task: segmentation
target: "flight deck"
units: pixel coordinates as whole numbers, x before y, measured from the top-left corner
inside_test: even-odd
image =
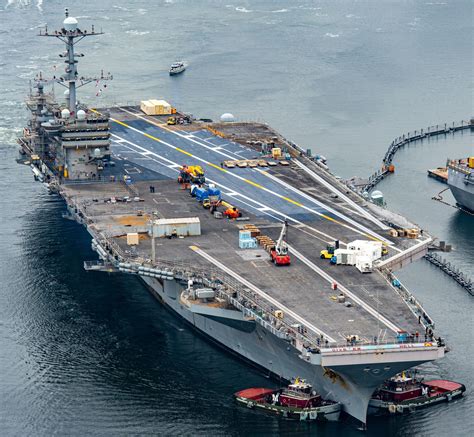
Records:
[[[375,216],[367,214],[362,200],[341,189],[342,185],[330,180],[332,176],[297,157],[290,160],[290,165],[262,168],[225,168],[222,164],[225,159],[258,159],[259,153],[255,148],[215,135],[200,124],[184,129],[169,127],[158,118],[145,116],[132,107],[109,109],[112,123],[112,150],[116,173],[125,174],[131,178],[138,202],[109,202],[113,199],[130,198],[130,188],[119,182],[81,185],[67,184],[63,186],[64,196],[87,216],[87,222],[96,232],[105,234],[116,243],[123,257],[137,258],[146,263],[151,259],[151,240],[148,234],[148,222],[154,218],[199,217],[202,231],[200,236],[156,240],[156,258],[163,262],[183,263],[200,271],[212,268],[237,281],[243,278],[264,296],[270,296],[270,309],[277,310],[282,308],[294,313],[324,339],[333,344],[343,343],[353,335],[365,343],[393,339],[401,331],[425,333],[415,309],[400,298],[399,290],[392,285],[390,273],[375,268],[371,274],[362,274],[353,266],[333,265],[318,255],[326,245],[337,239],[342,246],[355,239],[382,240],[388,247],[388,260],[432,240],[426,235],[415,240],[394,238],[388,234],[386,225]],[[236,206],[243,212],[244,220],[217,219],[176,182],[179,168],[184,165],[200,165],[204,168],[207,182],[219,187],[226,202]],[[238,234],[245,224],[252,223],[270,238],[277,239],[285,218],[289,224],[287,241],[292,259],[291,266],[278,267],[272,264],[268,253],[260,247],[253,249],[238,249]],[[130,251],[125,237],[129,232],[139,232],[141,243]],[[337,298],[340,293],[345,295],[345,304],[340,303]],[[314,172],[323,180],[314,179]],[[253,127],[250,123],[246,130],[252,131]]]

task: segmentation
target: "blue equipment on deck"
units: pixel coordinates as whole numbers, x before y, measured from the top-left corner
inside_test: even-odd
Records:
[[[208,198],[210,202],[214,204],[218,204],[221,200],[221,192],[218,188],[212,187],[205,188],[203,187],[193,186],[191,191],[191,195],[196,198],[199,202],[202,202]]]
[[[203,202],[204,200],[209,198],[209,195],[207,189],[199,187],[195,187],[191,193],[199,202]]]

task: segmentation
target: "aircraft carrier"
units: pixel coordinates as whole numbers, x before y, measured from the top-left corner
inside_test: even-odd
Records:
[[[20,162],[30,165],[35,177],[65,200],[69,217],[86,227],[92,238],[92,246],[100,259],[83,263],[86,270],[138,275],[152,292],[166,306],[212,340],[266,372],[288,380],[296,376],[307,379],[324,397],[341,402],[345,411],[365,424],[368,402],[373,392],[384,380],[408,368],[443,357],[447,346],[436,331],[434,322],[414,296],[395,278],[393,271],[423,256],[433,238],[413,228],[406,233],[406,220],[367,202],[334,177],[325,165],[263,123],[212,123],[174,114],[189,121],[185,124],[167,125],[167,116],[147,115],[137,106],[91,109],[76,101],[76,88],[90,81],[111,79],[110,75],[87,77],[79,75],[74,47],[79,40],[99,34],[94,29],[85,30],[67,13],[61,30],[42,30],[39,36],[59,39],[66,44],[64,75],[50,79],[38,75],[26,103],[32,115],[20,139]],[[353,265],[340,265],[320,256],[321,251],[337,242],[341,250],[359,240],[381,242],[388,252],[362,273]],[[221,199],[209,209],[190,194],[187,183],[176,183],[183,165],[202,167],[206,180],[202,189],[218,189]],[[281,248],[283,226],[286,231],[284,246],[292,260],[289,266],[274,265],[267,249]],[[66,86],[66,101],[58,101],[45,89],[53,83]],[[250,229],[251,248],[240,245],[240,236]],[[227,211],[240,211],[240,217],[230,219],[221,216]],[[268,150],[281,149],[282,156],[267,158]],[[229,161],[246,163],[232,167]]]

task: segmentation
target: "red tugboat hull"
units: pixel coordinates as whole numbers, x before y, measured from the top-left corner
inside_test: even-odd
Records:
[[[339,420],[341,406],[339,403],[331,401],[320,401],[319,405],[305,408],[284,405],[280,402],[275,402],[275,396],[279,395],[281,390],[265,388],[249,388],[238,392],[234,394],[235,400],[251,409],[261,410],[284,418],[302,421],[335,421]]]
[[[381,399],[381,396],[377,395],[369,401],[369,414],[401,414],[413,411],[417,409],[422,408],[443,402],[449,402],[457,398],[461,397],[466,389],[464,385],[453,381],[443,380],[432,380],[422,382],[420,385],[427,389],[427,393],[398,401],[395,399]]]

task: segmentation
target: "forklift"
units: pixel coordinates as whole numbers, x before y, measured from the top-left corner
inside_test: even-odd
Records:
[[[339,240],[336,240],[333,244],[327,245],[325,250],[321,250],[320,253],[320,258],[323,259],[332,259],[334,255],[335,250],[339,249]]]

